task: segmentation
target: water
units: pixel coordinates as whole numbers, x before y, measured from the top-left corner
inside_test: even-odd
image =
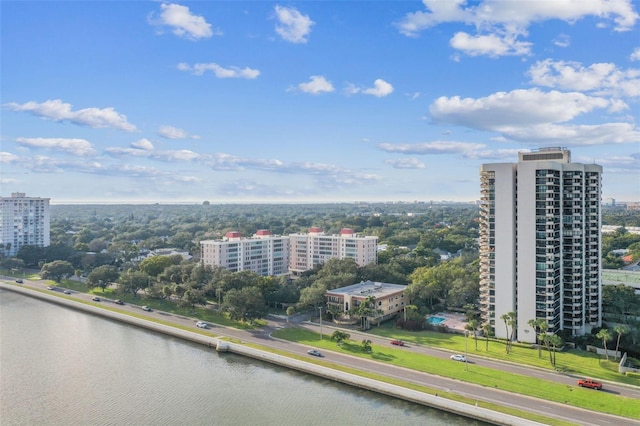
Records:
[[[433,325],[437,325],[445,321],[446,319],[446,318],[434,316],[431,316],[427,318],[428,323]]]
[[[312,425],[483,425],[453,415],[230,354],[219,354],[205,347],[72,310],[0,289],[0,418],[3,426],[18,425]]]

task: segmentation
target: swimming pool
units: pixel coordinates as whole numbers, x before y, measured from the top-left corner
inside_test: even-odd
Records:
[[[437,325],[441,323],[447,319],[443,317],[433,316],[431,316],[427,318],[428,323],[433,325]]]

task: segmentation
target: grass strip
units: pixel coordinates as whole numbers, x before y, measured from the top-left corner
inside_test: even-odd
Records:
[[[640,401],[635,399],[548,381],[470,364],[467,372],[464,363],[455,362],[420,354],[403,349],[377,345],[373,345],[371,354],[363,352],[360,344],[352,341],[346,342],[340,346],[326,338],[320,341],[320,334],[304,329],[290,327],[274,331],[273,336],[283,339],[377,361],[432,374],[533,397],[586,409],[635,419],[640,418]]]

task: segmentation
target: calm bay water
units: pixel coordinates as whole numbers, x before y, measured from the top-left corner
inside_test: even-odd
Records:
[[[3,426],[16,425],[353,425],[483,425],[457,416],[317,378],[231,354],[221,354],[204,347],[5,291],[0,291],[0,422]]]

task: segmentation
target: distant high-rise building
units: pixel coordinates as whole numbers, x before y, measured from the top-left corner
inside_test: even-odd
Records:
[[[333,258],[341,259],[352,258],[360,267],[368,264],[377,262],[377,236],[361,236],[356,234],[353,229],[343,228],[338,235],[327,235],[318,227],[312,227],[307,234],[289,234],[290,242],[289,271],[296,274],[313,269],[314,265],[322,264]]]
[[[10,197],[0,197],[0,248],[5,256],[11,257],[16,255],[22,246],[28,245],[42,247],[50,246],[50,219],[49,198],[26,197],[26,193],[12,193]]]
[[[251,271],[263,276],[279,276],[288,274],[288,263],[289,237],[272,235],[269,230],[259,230],[251,237],[242,237],[239,232],[228,232],[222,240],[209,240],[201,241],[201,261],[204,265],[217,266],[234,272],[243,271]]]
[[[536,339],[535,333],[528,322],[533,319],[545,320],[553,334],[563,330],[573,335],[582,335],[601,325],[601,183],[602,167],[595,164],[570,163],[570,151],[563,148],[546,148],[533,152],[519,153],[519,163],[482,164],[480,172],[481,183],[480,232],[480,302],[483,321],[490,322],[497,338],[509,338],[502,316],[512,312],[516,313],[517,323],[514,338],[520,341],[534,343]]]

